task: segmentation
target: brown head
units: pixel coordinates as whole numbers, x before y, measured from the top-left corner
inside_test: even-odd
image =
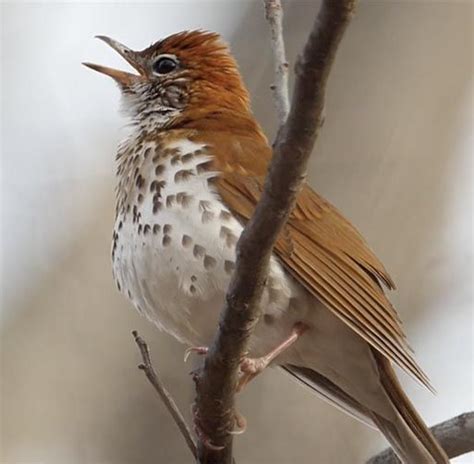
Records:
[[[156,43],[141,51],[134,51],[108,37],[98,36],[120,54],[138,73],[133,74],[99,65],[88,63],[83,64],[97,71],[110,76],[118,83],[123,95],[125,109],[134,119],[139,120],[153,114],[167,125],[186,115],[198,112],[218,110],[249,113],[249,98],[234,59],[218,34],[204,31],[190,31],[178,33]]]

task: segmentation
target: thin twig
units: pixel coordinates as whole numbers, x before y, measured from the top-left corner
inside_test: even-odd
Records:
[[[455,417],[432,427],[431,431],[450,459],[474,451],[474,412],[468,412]],[[370,459],[366,464],[399,464],[399,461],[394,452],[390,448],[383,451]]]
[[[236,267],[229,286],[217,333],[211,345],[203,367],[196,375],[197,407],[199,414],[199,424],[212,443],[223,447],[220,451],[207,448],[200,441],[198,445],[198,460],[200,464],[230,464],[232,457],[232,436],[228,431],[234,427],[234,399],[239,363],[247,349],[249,339],[260,314],[259,303],[266,279],[269,260],[276,240],[289,215],[305,177],[307,164],[322,122],[326,84],[339,43],[352,16],[356,0],[324,0],[296,68],[296,80],[292,106],[285,125],[280,129],[275,143],[273,157],[265,183],[264,191],[253,215],[243,232],[237,246]]]
[[[289,66],[286,58],[285,45],[283,35],[283,9],[281,4],[281,0],[264,0],[265,11],[265,15],[270,27],[274,67],[275,81],[271,88],[273,92],[276,109],[280,126],[284,124],[288,116],[290,108],[290,104],[288,88],[288,70]]]
[[[144,372],[149,381],[157,392],[174,420],[194,457],[197,458],[197,447],[190,430],[183,416],[174,400],[160,379],[152,364],[148,347],[145,341],[139,336],[137,331],[133,331],[132,334],[139,349],[142,357],[143,363],[137,367]]]

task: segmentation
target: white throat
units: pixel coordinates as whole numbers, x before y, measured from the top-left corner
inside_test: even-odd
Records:
[[[184,107],[183,103],[177,104],[176,97],[179,87],[170,87],[163,89],[151,85],[146,83],[135,84],[129,91],[122,91],[121,106],[120,110],[130,121],[132,125],[140,125],[144,129],[158,129],[166,125],[183,111]]]

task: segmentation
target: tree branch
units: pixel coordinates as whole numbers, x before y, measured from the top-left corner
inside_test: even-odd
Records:
[[[450,459],[464,454],[469,452],[474,451],[474,412],[468,412],[455,417],[432,427],[431,431]],[[385,450],[368,460],[366,464],[399,464],[399,461],[394,452],[390,448]]]
[[[191,432],[187,425],[185,420],[174,400],[161,381],[152,364],[148,347],[145,341],[139,336],[137,331],[133,331],[132,334],[139,349],[142,357],[143,363],[138,366],[139,369],[143,371],[150,382],[158,394],[174,420],[194,457],[197,458],[197,448]]]
[[[307,162],[322,123],[322,111],[324,107],[326,83],[339,43],[352,16],[356,0],[324,0],[302,54],[299,58],[295,68],[296,80],[292,106],[286,123],[279,131],[274,148],[274,153],[265,184],[264,191],[253,215],[243,232],[237,246],[236,268],[229,286],[218,330],[202,367],[195,376],[197,396],[198,425],[214,444],[221,446],[222,450],[209,449],[200,441],[198,445],[198,460],[200,464],[230,464],[232,457],[232,435],[228,434],[234,425],[234,397],[238,376],[239,364],[246,351],[252,331],[260,316],[259,303],[267,274],[268,264],[274,243],[293,206],[306,174]]]
[[[290,108],[288,85],[288,63],[286,58],[284,38],[283,37],[283,10],[280,0],[264,0],[265,10],[265,15],[270,27],[271,35],[273,57],[274,65],[275,81],[271,88],[273,92],[280,127],[284,124],[287,118]]]

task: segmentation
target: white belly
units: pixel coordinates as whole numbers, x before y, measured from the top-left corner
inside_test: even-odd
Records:
[[[144,145],[134,163],[129,163],[120,175],[129,188],[126,196],[119,197],[119,207],[114,231],[113,254],[113,271],[119,289],[130,298],[136,308],[156,325],[188,345],[209,345],[216,330],[219,316],[233,269],[236,242],[242,230],[240,223],[234,218],[209,185],[208,179],[215,174],[200,171],[199,165],[209,160],[203,148],[188,141],[182,141],[167,149],[172,153],[158,161],[153,161],[154,145]],[[365,380],[373,375],[372,358],[367,344],[284,272],[277,260],[272,258],[265,290],[262,299],[262,316],[250,340],[249,352],[252,357],[266,354],[288,337],[294,324],[302,320],[311,328],[295,345],[280,356],[275,362],[309,367],[324,375],[345,391],[370,402],[372,388],[367,390],[367,380],[360,391],[347,380],[358,376]],[[158,200],[155,181],[162,182]],[[151,147],[147,157],[142,156]],[[194,156],[179,156],[190,153]]]
[[[236,242],[242,230],[242,226],[229,212],[209,185],[208,179],[214,177],[215,173],[201,172],[198,166],[209,160],[202,147],[186,140],[167,148],[175,153],[154,162],[152,154],[140,161],[138,173],[143,179],[135,182],[136,168],[131,165],[130,172],[133,188],[127,199],[130,205],[128,214],[126,206],[117,216],[114,235],[113,268],[115,278],[119,287],[132,301],[137,309],[157,325],[187,344],[200,345],[209,343],[216,329],[219,313],[223,306],[225,293],[234,267]],[[295,287],[286,276],[276,260],[272,260],[267,287],[263,299],[266,320],[286,319],[284,314],[289,305],[290,298],[295,296]],[[296,318],[292,316],[281,332],[273,327],[275,342],[285,336]],[[157,186],[150,188],[154,181],[161,182],[159,208],[153,200]],[[190,153],[196,154],[188,157],[179,156]],[[162,166],[155,175],[157,164]],[[144,145],[142,152],[151,146]],[[272,335],[267,344],[272,344]]]

